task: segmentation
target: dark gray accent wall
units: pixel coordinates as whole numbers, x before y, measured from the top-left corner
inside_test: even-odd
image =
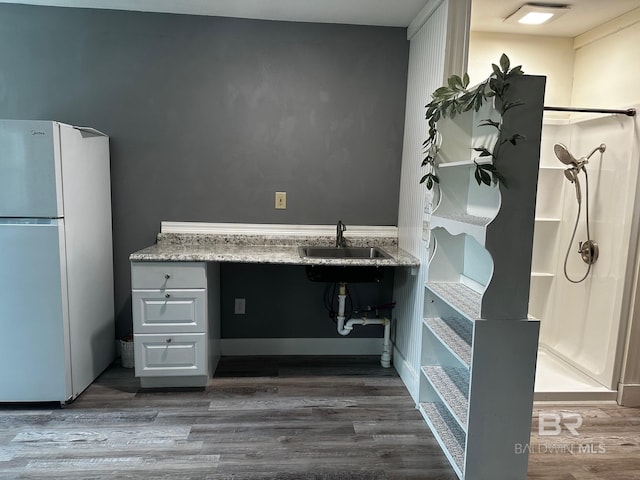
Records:
[[[405,29],[378,27],[262,21],[241,19],[1,4],[0,9],[0,117],[56,120],[72,124],[92,126],[110,135],[116,307],[119,336],[130,331],[130,274],[128,254],[154,242],[161,220],[213,222],[332,224],[340,218],[347,224],[396,225],[397,214],[408,53]],[[287,210],[274,210],[274,191],[287,191]],[[239,276],[231,267],[226,275]]]

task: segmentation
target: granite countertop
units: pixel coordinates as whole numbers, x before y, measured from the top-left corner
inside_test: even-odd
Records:
[[[199,261],[268,264],[307,265],[361,266],[401,266],[414,267],[420,264],[417,258],[397,247],[397,238],[384,238],[366,239],[358,238],[350,239],[345,235],[348,246],[361,246],[378,247],[385,251],[392,258],[360,259],[339,259],[307,258],[299,257],[298,246],[333,246],[334,239],[325,236],[292,238],[257,235],[166,234],[158,234],[157,243],[133,253],[129,257],[131,261]]]

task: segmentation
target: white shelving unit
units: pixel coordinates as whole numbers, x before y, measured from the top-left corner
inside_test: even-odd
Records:
[[[525,76],[514,79],[508,92],[510,99],[522,99],[526,104],[505,113],[502,134],[521,133],[528,139],[516,146],[504,144],[496,164],[508,182],[509,188],[480,186],[475,182],[473,158],[469,158],[470,145],[491,148],[495,142],[484,128],[475,127],[484,118],[499,118],[496,112],[464,113],[440,129],[443,135],[442,157],[439,171],[441,195],[430,217],[431,246],[422,334],[419,409],[460,479],[477,480],[526,480],[528,455],[518,453],[517,446],[529,443],[539,323],[528,316],[530,280],[545,282],[552,273],[545,266],[545,252],[533,252],[533,243],[545,77]],[[559,217],[550,205],[540,205],[540,235],[556,230]],[[539,175],[549,177],[545,187],[554,188],[553,179],[557,169],[543,169]],[[539,258],[541,269],[532,273],[532,256]],[[446,134],[460,136],[447,142]]]

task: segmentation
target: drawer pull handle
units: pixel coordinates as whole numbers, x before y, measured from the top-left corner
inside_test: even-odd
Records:
[[[169,293],[165,293],[165,298],[170,298],[170,294]]]
[[[171,343],[172,339],[171,338],[167,338],[166,341],[166,343]]]
[[[164,276],[164,278],[168,280],[171,276],[169,273],[165,273]]]

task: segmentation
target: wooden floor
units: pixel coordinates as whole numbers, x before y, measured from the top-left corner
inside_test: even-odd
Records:
[[[329,480],[397,479],[452,480],[457,479],[394,369],[381,369],[376,357],[232,357],[223,359],[209,388],[166,391],[140,390],[132,370],[113,365],[74,402],[64,408],[53,405],[0,405],[0,479],[140,479],[232,479]],[[640,479],[640,410],[609,405],[565,406],[535,406],[531,442],[520,447],[531,450],[529,478],[551,480]],[[559,436],[538,436],[539,414],[564,415],[566,425],[576,425],[570,413],[585,417],[576,437],[565,428]]]

